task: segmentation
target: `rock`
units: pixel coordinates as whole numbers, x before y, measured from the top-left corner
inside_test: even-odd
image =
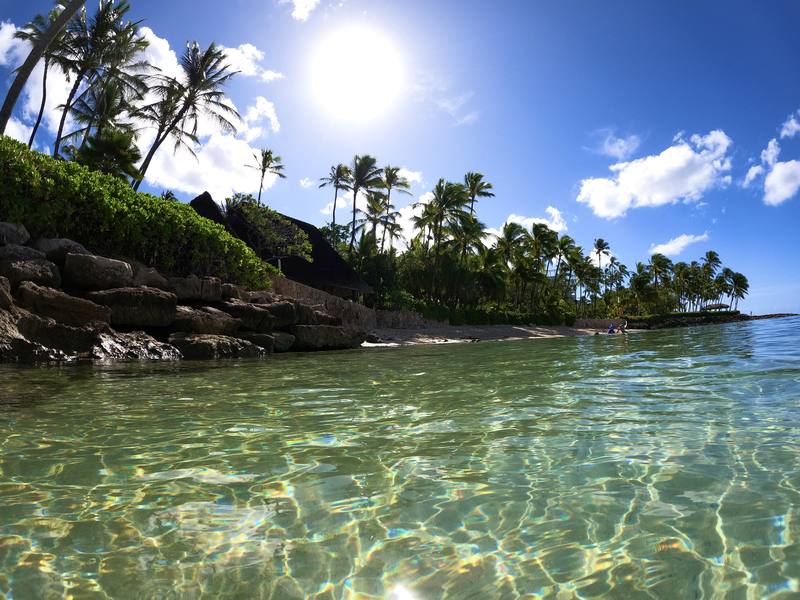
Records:
[[[13,299],[11,293],[10,283],[8,279],[4,277],[0,276],[0,309],[10,309],[13,305]]]
[[[30,260],[45,259],[46,257],[44,253],[28,246],[24,246],[13,244],[2,246],[0,246],[0,261],[8,260],[11,261]]]
[[[220,279],[215,277],[198,277],[193,274],[188,277],[175,277],[169,279],[169,285],[171,290],[176,294],[179,301],[194,301],[215,302],[222,299],[222,284]]]
[[[280,301],[281,297],[271,292],[264,290],[260,290],[258,291],[251,291],[249,294],[249,301],[253,303],[260,304],[269,304]]]
[[[275,339],[273,334],[247,332],[236,336],[240,338],[244,339],[262,348],[267,353],[273,353]],[[290,335],[289,333],[284,335]]]
[[[19,245],[24,245],[29,241],[30,236],[24,225],[4,222],[0,222],[0,245],[14,244]]]
[[[15,287],[24,281],[30,281],[40,285],[56,288],[61,287],[61,276],[57,266],[53,263],[44,259],[35,259],[31,260],[10,260],[0,261],[0,275],[7,277],[12,287]]]
[[[143,265],[134,261],[131,265],[133,272],[133,286],[143,286],[155,288],[167,291],[170,291],[169,281],[154,268]]]
[[[64,274],[64,281],[67,287],[72,287],[83,290],[99,290],[128,287],[133,284],[133,274],[131,266],[126,262],[99,256],[69,253],[65,257]]]
[[[232,299],[241,300],[246,302],[250,300],[250,292],[244,288],[234,284],[226,283],[221,286],[222,299]]]
[[[91,357],[98,360],[177,360],[181,358],[181,352],[175,347],[169,344],[163,343],[142,332],[121,333],[114,332],[100,334],[98,342],[91,350]]]
[[[59,322],[79,326],[95,321],[110,323],[111,319],[111,311],[108,307],[99,305],[88,300],[71,296],[63,292],[50,288],[37,285],[31,282],[22,282],[16,292],[17,302],[22,306],[39,315],[52,318]]]
[[[106,324],[97,322],[77,327],[59,323],[51,318],[38,316],[25,311],[17,323],[18,331],[30,341],[51,349],[59,350],[67,354],[84,354],[90,352],[92,348],[98,341],[101,333],[110,331]]]
[[[86,295],[92,302],[109,307],[111,311],[111,324],[117,326],[154,327],[166,327],[172,323],[176,314],[176,296],[170,292],[148,287],[125,287],[92,292]]]
[[[80,254],[91,254],[86,248],[77,242],[66,238],[39,238],[31,244],[35,249],[43,253],[47,259],[63,267],[67,253]]]
[[[338,326],[324,325],[296,325],[291,331],[296,338],[293,350],[326,350],[352,348],[359,347],[366,337],[364,333]]]
[[[24,337],[17,329],[18,313],[0,309],[0,362],[42,362],[67,360],[69,357],[62,351],[47,348]]]
[[[365,342],[375,344],[380,343],[383,341],[377,335],[373,333],[368,333],[365,338]]]
[[[281,301],[270,304],[260,305],[255,305],[261,308],[267,309],[274,319],[272,326],[275,329],[282,329],[297,324],[298,321],[294,303],[289,301]]]
[[[337,326],[342,325],[342,319],[338,317],[331,315],[326,312],[317,310],[315,313],[316,319],[318,324],[323,325],[335,325]]]
[[[231,316],[227,313],[212,307],[204,307],[196,308],[185,306],[178,306],[172,327],[176,331],[201,334],[208,334],[234,336],[239,328],[241,321]]]
[[[303,325],[314,325],[318,323],[316,313],[317,311],[311,306],[298,301],[294,302],[296,316],[297,316],[296,324]]]
[[[283,352],[287,352],[292,349],[295,343],[295,336],[285,332],[272,332],[273,342],[273,351],[277,353]]]
[[[264,355],[263,349],[246,340],[222,335],[188,334],[177,333],[170,336],[169,343],[179,349],[184,358],[195,360],[205,360],[225,358],[249,358]]]
[[[223,311],[240,320],[243,327],[256,332],[271,332],[274,328],[275,319],[270,311],[260,306],[235,300],[231,300],[220,304]]]

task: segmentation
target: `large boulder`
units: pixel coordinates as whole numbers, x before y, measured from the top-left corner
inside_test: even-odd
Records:
[[[243,327],[256,332],[271,332],[274,328],[275,319],[270,311],[260,306],[235,300],[231,300],[220,304],[223,311],[240,320]]]
[[[246,340],[227,336],[198,334],[186,334],[178,333],[170,336],[169,343],[179,349],[184,358],[198,360],[210,360],[224,358],[250,358],[264,355],[264,349]]]
[[[289,333],[283,332],[272,332],[273,342],[273,351],[277,353],[286,352],[290,351],[293,347],[295,343],[295,336]]]
[[[324,311],[316,310],[315,313],[316,322],[321,325],[335,325],[337,326],[342,325],[342,319],[339,317],[330,314]]]
[[[68,354],[85,354],[91,351],[92,347],[98,342],[101,333],[110,331],[107,325],[97,322],[78,327],[59,323],[51,318],[38,316],[25,311],[17,322],[18,331],[30,341],[51,349],[55,349]]]
[[[144,286],[156,288],[167,291],[170,291],[169,281],[153,267],[149,267],[137,262],[132,262],[131,265],[133,272],[133,286]]]
[[[251,332],[245,332],[235,336],[248,341],[262,348],[268,354],[273,352],[275,339],[274,334],[259,333]]]
[[[339,326],[325,325],[297,325],[291,329],[291,333],[296,337],[293,350],[301,351],[326,350],[354,348],[359,347],[365,339],[365,333]]]
[[[10,283],[8,279],[0,275],[0,309],[10,309],[13,305],[13,299],[11,293]]]
[[[17,323],[19,319],[19,311],[12,311],[0,309],[0,362],[41,362],[66,360],[70,357],[62,351],[48,348],[29,340],[20,333],[17,327]]]
[[[166,327],[172,323],[176,314],[176,295],[156,288],[142,287],[125,287],[98,291],[87,294],[87,298],[93,302],[111,308],[111,325],[120,326],[151,327]]]
[[[45,259],[46,257],[44,253],[31,247],[13,244],[9,244],[4,246],[0,246],[0,261],[11,261],[30,260]]]
[[[29,241],[30,236],[24,225],[4,222],[0,222],[0,245],[14,244],[19,245],[24,245]]]
[[[272,292],[264,290],[260,290],[256,291],[250,291],[248,300],[253,303],[262,304],[270,304],[281,300],[280,296]]]
[[[0,274],[8,279],[12,287],[17,287],[22,281],[30,281],[40,285],[56,288],[61,287],[61,276],[58,267],[53,263],[44,259],[34,259],[30,260],[8,260],[0,261]]]
[[[211,307],[200,307],[178,306],[172,328],[176,331],[201,334],[210,334],[232,336],[238,331],[241,321],[218,309]]]
[[[214,302],[222,300],[222,284],[220,279],[215,277],[198,277],[194,275],[186,277],[175,277],[169,279],[170,288],[176,295],[179,301],[191,301]]]
[[[133,286],[133,274],[131,266],[127,262],[94,255],[68,253],[65,258],[64,271],[64,283],[68,287],[84,290],[101,290]]]
[[[79,243],[66,238],[37,238],[31,245],[37,250],[43,253],[47,259],[63,267],[68,253],[79,254],[91,254],[86,248]]]
[[[91,350],[91,357],[97,360],[177,360],[181,358],[181,352],[172,345],[158,341],[152,337],[142,332],[121,333],[117,332],[101,333],[98,340]]]
[[[274,319],[272,326],[275,329],[283,329],[295,325],[298,321],[294,303],[289,301],[281,301],[270,304],[262,305],[255,305],[269,311],[272,315]]]
[[[221,285],[222,298],[226,300],[231,299],[246,301],[250,301],[250,292],[243,287],[233,284],[225,283]]]
[[[81,326],[96,321],[107,323],[111,322],[111,311],[108,307],[96,304],[88,300],[71,296],[63,292],[50,288],[37,285],[31,282],[22,282],[16,292],[16,299],[18,304],[39,315],[52,318],[59,322],[71,325]]]
[[[295,311],[297,319],[296,320],[296,324],[301,325],[314,325],[318,323],[315,308],[307,304],[298,301],[294,301]]]

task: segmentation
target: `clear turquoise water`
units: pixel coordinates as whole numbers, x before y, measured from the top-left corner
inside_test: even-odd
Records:
[[[266,362],[31,369],[0,367],[0,598],[393,598],[400,600],[444,598],[729,598],[798,597],[800,577],[800,319],[779,320],[608,337],[488,343],[274,357]]]

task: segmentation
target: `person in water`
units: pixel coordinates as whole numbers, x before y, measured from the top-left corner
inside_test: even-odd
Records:
[[[615,325],[612,321],[608,329],[607,334],[611,335],[612,334],[616,334],[616,330]]]

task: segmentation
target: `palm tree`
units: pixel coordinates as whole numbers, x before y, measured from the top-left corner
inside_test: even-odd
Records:
[[[350,168],[352,180],[351,179],[350,187],[353,192],[353,210],[351,230],[351,239],[349,248],[349,252],[352,257],[354,248],[356,231],[356,219],[357,209],[356,205],[358,192],[363,190],[367,192],[381,185],[381,180],[382,170],[377,167],[377,159],[370,155],[356,155]]]
[[[474,204],[477,198],[494,197],[493,188],[492,184],[483,180],[484,175],[477,172],[469,172],[465,174],[464,182],[470,201],[470,214],[474,214]]]
[[[731,277],[731,294],[735,301],[735,310],[738,310],[738,301],[746,296],[749,290],[749,283],[746,277],[742,274],[738,272],[734,272]]]
[[[47,78],[50,66],[54,64],[63,65],[61,58],[64,51],[64,31],[62,27],[55,35],[47,47],[43,55],[42,97],[37,117],[28,142],[28,148],[31,148],[44,113],[47,95]],[[27,41],[34,46],[45,36],[49,33],[49,29],[57,20],[63,10],[63,6],[58,6],[49,12],[48,16],[37,15],[25,26],[15,32],[14,37]]]
[[[42,57],[56,38],[60,36],[67,24],[84,4],[85,0],[70,0],[55,20],[50,23],[46,30],[32,41],[33,46],[28,56],[21,66],[17,69],[15,78],[7,93],[0,112],[0,135],[5,133],[6,127],[18,99],[34,67]]]
[[[329,185],[334,186],[334,196],[332,218],[332,229],[335,229],[336,221],[336,209],[339,190],[346,190],[350,189],[351,178],[351,170],[345,165],[340,163],[331,167],[328,175],[320,179],[321,183],[319,189]]]
[[[377,244],[376,238],[378,225],[382,224],[382,220],[384,212],[384,195],[376,191],[371,191],[367,193],[367,200],[365,210],[358,210],[364,217],[356,221],[358,230],[365,229],[369,224],[371,239]]]
[[[257,169],[260,173],[260,178],[259,191],[257,201],[260,206],[264,178],[267,173],[274,175],[280,178],[287,178],[283,171],[284,167],[281,157],[273,154],[272,150],[268,149],[261,149],[253,155],[255,161],[255,165],[245,165],[251,168]]]
[[[88,137],[85,144],[80,147],[75,154],[75,160],[95,170],[119,177],[136,178],[139,174],[135,166],[141,160],[141,155],[134,141],[133,132],[112,128],[107,128],[101,132]]]
[[[672,269],[672,263],[669,258],[659,253],[655,253],[650,257],[649,267],[650,277],[651,275],[655,288],[657,289],[660,283],[664,285],[668,276]]]
[[[134,182],[134,189],[138,189],[143,179],[155,153],[169,136],[176,137],[176,146],[184,142],[183,138],[187,134],[196,139],[198,119],[201,113],[210,118],[225,132],[235,132],[236,128],[232,121],[240,118],[235,108],[227,103],[223,88],[237,72],[231,71],[226,59],[224,51],[212,43],[203,51],[197,43],[193,42],[185,50],[180,60],[183,81],[167,78],[159,85],[153,88],[162,99],[152,105],[153,121],[158,124],[155,138],[139,170],[142,176]]]
[[[391,191],[396,188],[399,192],[410,195],[410,184],[407,179],[399,174],[400,168],[388,165],[383,168],[383,172],[381,182],[381,187],[386,190],[385,200],[386,210],[387,213],[394,209],[391,203]],[[383,253],[384,249],[386,229],[384,227],[381,243],[381,248],[380,252]]]
[[[597,256],[597,263],[598,268],[602,268],[601,259],[601,255],[606,255],[607,257],[610,253],[610,247],[608,243],[602,238],[597,238],[594,242],[594,252]]]

